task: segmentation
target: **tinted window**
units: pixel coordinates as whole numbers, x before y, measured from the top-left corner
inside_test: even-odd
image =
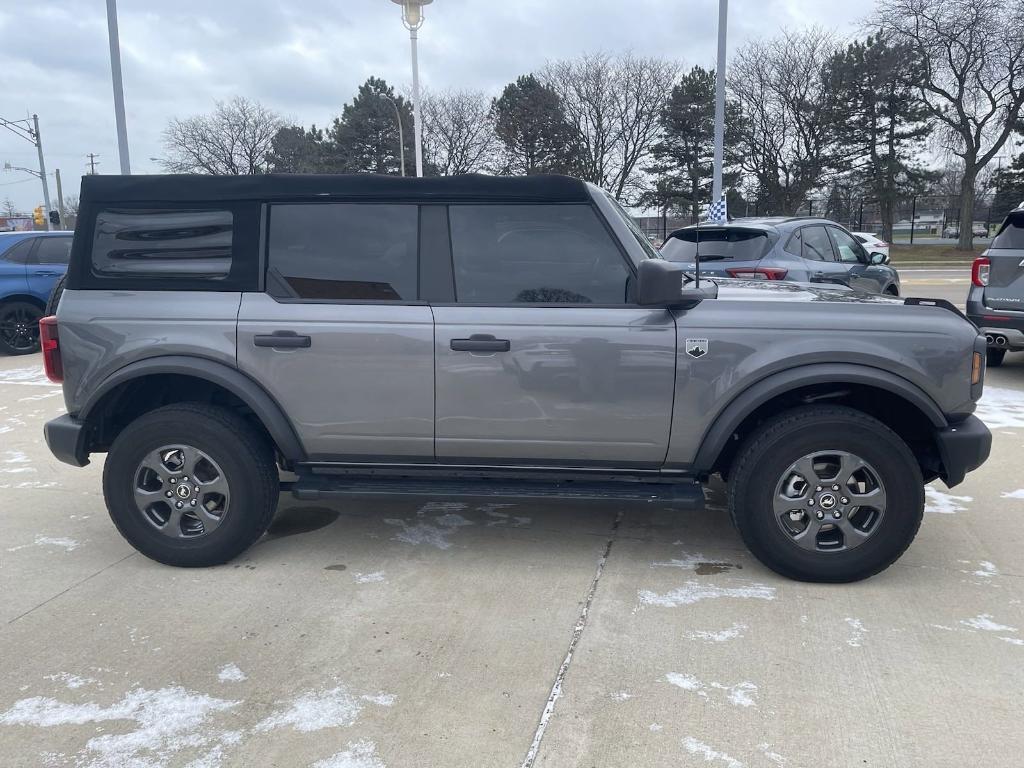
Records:
[[[315,204],[277,205],[271,209],[269,244],[269,292],[278,297],[320,300],[376,300],[380,301],[417,300],[417,248],[418,208],[412,205],[341,204]]]
[[[34,256],[34,262],[38,264],[62,264],[66,266],[69,262],[72,237],[46,237],[39,239],[39,243]]]
[[[833,260],[832,246],[824,226],[803,227],[801,231],[802,253],[803,258],[812,260],[827,261]]]
[[[839,257],[839,261],[845,263],[860,263],[862,254],[866,255],[862,247],[856,240],[856,239],[844,231],[834,227],[830,227],[829,229],[833,237]]]
[[[30,238],[20,240],[0,255],[0,259],[10,262],[20,264],[25,264],[28,258],[29,253],[36,238]]]
[[[701,260],[758,261],[764,254],[769,240],[765,233],[730,229],[711,229],[699,231],[699,249]],[[687,230],[672,236],[662,248],[662,254],[665,259],[672,261],[694,262],[698,247],[698,230]]]
[[[617,246],[591,208],[586,205],[467,205],[450,207],[449,212],[457,298],[460,302],[502,304],[511,303],[538,303],[621,304],[626,302],[628,280],[631,275]]]
[[[801,230],[797,229],[789,238],[784,248],[788,252],[797,256],[802,256],[802,245]]]
[[[1024,249],[1024,212],[1014,212],[1008,218],[1005,227],[992,242],[991,247],[999,249]]]
[[[94,275],[113,278],[122,277],[161,278],[167,277],[212,280],[222,279],[229,274],[231,266],[233,217],[231,211],[217,210],[104,210],[97,215],[93,245],[92,270]]]

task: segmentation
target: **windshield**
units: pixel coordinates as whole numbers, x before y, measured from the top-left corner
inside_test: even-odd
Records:
[[[751,230],[729,229],[701,229],[699,231],[699,248],[701,260],[757,261],[763,256],[768,245],[767,233]],[[675,262],[695,262],[698,249],[698,230],[694,228],[681,231],[671,236],[662,247],[661,253],[663,258]]]
[[[633,219],[622,207],[615,198],[605,192],[605,197],[609,200],[614,208],[640,245],[644,251],[647,258],[658,259],[663,259],[662,255],[655,249]]]

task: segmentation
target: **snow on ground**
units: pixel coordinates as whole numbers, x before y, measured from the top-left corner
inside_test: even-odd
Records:
[[[692,580],[686,582],[681,586],[662,595],[649,590],[638,590],[638,598],[642,604],[665,607],[674,607],[693,604],[702,600],[722,598],[773,600],[776,598],[776,588],[764,584],[751,582],[741,586],[729,587]]]
[[[1000,624],[994,621],[992,615],[988,614],[981,614],[972,618],[960,621],[960,624],[979,630],[995,632],[1018,632],[1017,628],[1012,627]]]
[[[681,673],[670,672],[666,674],[665,678],[667,682],[686,691],[694,693],[703,698],[710,699],[709,691],[724,691],[729,702],[735,706],[748,707],[756,706],[757,685],[749,681],[745,681],[731,685],[726,685],[716,682],[705,683],[693,676]]]
[[[961,496],[950,494],[940,490],[933,484],[925,485],[925,507],[924,511],[928,513],[949,514],[966,511],[967,507],[963,505],[972,502],[973,498],[969,496]]]
[[[347,743],[347,749],[332,756],[314,763],[312,768],[385,768],[385,764],[376,756],[376,745],[369,741],[360,741],[355,743]]]
[[[12,552],[18,551],[33,546],[55,547],[63,549],[68,552],[72,551],[80,546],[80,542],[68,537],[54,537],[42,535],[37,535],[32,544],[24,544],[9,548],[5,551]]]
[[[991,430],[1006,429],[1024,429],[1024,392],[1013,389],[986,386],[981,399],[978,403],[975,413]]]
[[[221,682],[240,682],[246,680],[246,676],[237,665],[233,663],[229,663],[222,667],[218,674],[218,680]]]
[[[742,637],[744,630],[749,629],[747,624],[734,623],[727,629],[712,631],[697,630],[692,632],[684,633],[685,638],[691,640],[699,640],[711,643],[719,643]]]

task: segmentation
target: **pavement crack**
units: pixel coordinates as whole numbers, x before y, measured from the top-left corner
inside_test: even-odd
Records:
[[[130,558],[137,554],[136,552],[132,552],[100,569],[86,577],[70,585],[60,592],[50,597],[19,615],[11,619],[7,623],[8,626],[60,597],[97,576]]]
[[[574,653],[587,623],[589,612],[595,597],[596,591],[624,515],[620,509],[614,520],[603,552],[598,561],[596,571],[588,589],[584,603],[573,630],[567,653],[559,669],[542,713],[530,747],[522,763],[520,768],[532,768],[538,755],[540,746],[557,701],[561,696],[563,683],[573,658]]]

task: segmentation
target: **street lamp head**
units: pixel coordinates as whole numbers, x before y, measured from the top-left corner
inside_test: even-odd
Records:
[[[407,29],[411,31],[417,30],[422,26],[424,19],[422,10],[422,6],[429,4],[434,0],[391,0],[395,3],[402,6],[403,12],[403,22]]]

